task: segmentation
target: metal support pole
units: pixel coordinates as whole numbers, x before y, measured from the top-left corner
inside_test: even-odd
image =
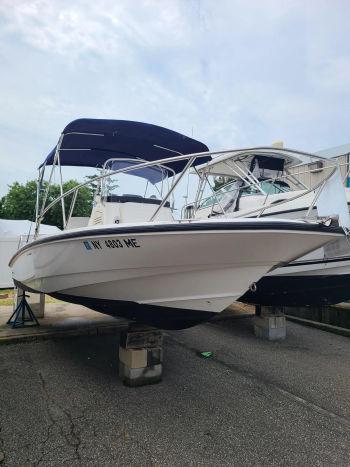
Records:
[[[66,220],[66,222],[64,226],[64,229],[66,229],[69,222],[72,216],[75,205],[75,204],[79,189],[77,188],[78,189],[74,192],[68,216]]]
[[[185,167],[166,195],[163,199],[161,203],[157,208],[151,217],[149,221],[150,222],[152,222],[158,213],[164,206],[166,202],[180,181],[183,177],[186,172],[192,164],[196,157],[194,156],[190,158]]]
[[[61,134],[57,145],[50,175],[47,188],[43,201],[40,213],[37,218],[36,221],[35,238],[39,234],[40,224],[42,220],[49,191],[52,178],[59,153],[60,148],[63,140],[64,134]]]
[[[63,186],[62,171],[60,161],[60,155],[58,151],[58,153],[57,161],[58,165],[60,174],[60,191],[61,197],[62,215],[62,225],[64,229],[66,225],[66,223],[65,206],[63,194]]]

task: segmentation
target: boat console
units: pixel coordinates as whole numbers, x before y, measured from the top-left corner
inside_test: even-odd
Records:
[[[97,196],[95,199],[95,204],[93,208],[89,222],[89,226],[104,224],[113,224],[139,222],[145,222],[149,221],[156,208],[161,204],[161,200],[154,197],[148,198],[136,195],[127,195],[109,195],[104,198]],[[156,219],[160,221],[172,221],[172,216],[170,203],[166,202],[157,215]]]

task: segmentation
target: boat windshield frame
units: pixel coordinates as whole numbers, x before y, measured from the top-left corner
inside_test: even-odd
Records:
[[[164,165],[155,165],[154,167],[150,167],[144,168],[140,174],[130,172],[129,176],[134,176],[142,178],[148,181],[146,183],[145,193],[147,190],[148,184],[151,184],[156,190],[159,196],[162,197],[163,195],[164,186],[167,185],[169,190],[169,174],[171,174],[172,182],[174,181],[175,171],[171,168]],[[101,173],[103,174],[111,172],[116,169],[113,165],[120,163],[130,163],[130,166],[134,166],[134,171],[137,171],[137,164],[144,162],[148,162],[144,159],[126,158],[111,158],[107,159],[103,165]],[[99,189],[102,199],[108,196],[107,189],[108,189],[106,181],[108,180],[108,177],[101,179]],[[155,174],[157,171],[160,175],[159,180],[156,180],[150,176],[149,177],[145,176],[147,172],[152,170]],[[112,163],[112,167],[107,166]],[[158,185],[160,182],[160,188]]]
[[[255,184],[244,185],[238,188],[234,186],[237,182],[237,179],[222,186],[215,192],[215,196],[212,195],[201,199],[198,206],[198,209],[203,209],[212,206],[216,202],[210,203],[207,202],[216,198],[221,200],[223,196],[229,193],[237,190],[241,191],[241,197],[259,195],[263,196],[266,195],[280,194],[293,191],[287,183],[277,179],[260,179],[259,182],[259,188],[258,190]],[[266,187],[268,185],[272,188],[276,188],[278,191],[273,192],[271,189],[267,190]],[[282,182],[286,186],[281,185]],[[247,190],[255,190],[250,192]],[[206,207],[203,203],[207,203]]]

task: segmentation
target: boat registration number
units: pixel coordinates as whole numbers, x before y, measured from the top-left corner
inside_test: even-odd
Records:
[[[113,239],[97,240],[93,240],[83,241],[85,249],[89,251],[93,250],[97,250],[121,248],[140,248],[141,246],[135,238],[122,238],[120,239]]]

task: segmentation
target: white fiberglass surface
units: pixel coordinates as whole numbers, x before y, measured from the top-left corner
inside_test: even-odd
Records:
[[[134,301],[179,307],[220,311],[227,296],[229,302],[242,295],[252,282],[256,281],[276,263],[294,258],[299,253],[303,254],[321,245],[334,235],[323,233],[286,231],[276,232],[272,228],[263,232],[249,229],[234,231],[190,232],[185,235],[181,232],[153,233],[134,234],[133,238],[137,244],[137,247],[115,248],[108,239],[108,234],[98,238],[99,245],[87,248],[83,239],[77,238],[56,241],[36,246],[16,258],[13,265],[14,277],[32,288],[49,293],[53,291],[84,296],[107,297],[117,300]],[[247,224],[258,224],[260,220],[247,220]],[[129,237],[124,234],[117,237],[123,241]],[[117,238],[114,231],[110,238]]]
[[[283,159],[286,166],[290,166],[302,163],[306,163],[318,156],[309,154],[304,154],[294,150],[278,148],[272,146],[268,147],[245,148],[243,149],[232,150],[227,153],[215,156],[212,161],[197,168],[201,172],[207,170],[209,172],[222,175],[230,175],[231,173],[229,166],[231,162],[233,162],[247,166],[249,166],[252,160],[256,155],[265,156],[274,159]]]

